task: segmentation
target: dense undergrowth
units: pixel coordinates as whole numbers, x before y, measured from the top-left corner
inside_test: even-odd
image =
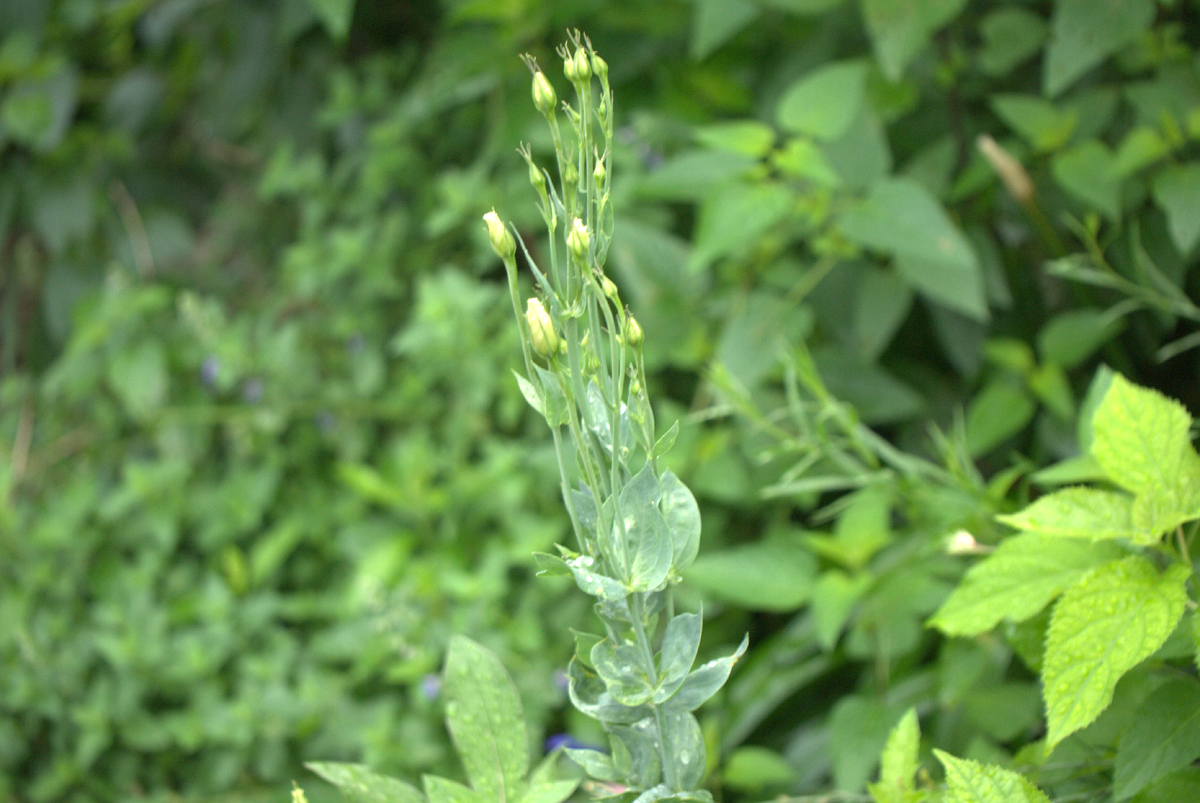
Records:
[[[1200,235],[1200,7],[1192,0],[1005,2],[850,0],[442,3],[15,0],[0,7],[0,431],[7,456],[0,469],[0,799],[19,801],[280,797],[297,778],[314,801],[325,794],[301,762],[351,759],[391,774],[458,773],[437,686],[452,633],[491,647],[516,681],[536,752],[555,733],[601,744],[599,727],[570,709],[562,673],[591,614],[567,582],[535,579],[531,554],[568,540],[553,446],[511,376],[521,353],[504,276],[478,220],[500,207],[541,259],[521,140],[539,161],[553,158],[519,53],[550,63],[566,28],[582,27],[608,63],[618,112],[610,170],[615,225],[608,269],[645,333],[645,377],[659,422],[682,421],[666,466],[694,491],[704,523],[703,548],[676,591],[687,610],[704,609],[705,658],[730,653],[748,629],[752,646],[698,720],[708,748],[707,787],[730,800],[867,789],[889,734],[909,708],[919,714],[922,764],[941,787],[931,750],[1029,771],[1051,798],[1174,800],[1197,783],[1186,759],[1151,779],[1113,759],[1135,720],[1195,704],[1195,668],[1185,626],[1117,685],[1107,712],[1042,757],[1047,712],[1038,678],[1051,608],[959,629],[926,626],[982,553],[1011,541],[1024,505],[1065,484],[1143,493],[1096,466],[1091,422],[1115,371],[1197,409],[1195,271]],[[1186,525],[1179,539],[1120,542],[1155,567],[1190,566]],[[1191,419],[1164,413],[1179,449]],[[884,767],[910,766],[898,738]]]

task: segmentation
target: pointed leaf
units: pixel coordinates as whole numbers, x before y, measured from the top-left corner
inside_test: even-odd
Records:
[[[866,81],[866,64],[860,61],[848,61],[828,64],[817,68],[784,90],[776,109],[776,116],[780,127],[787,131],[805,134],[823,141],[835,140],[845,133],[858,114],[863,98]]]
[[[899,81],[910,62],[929,42],[933,33],[958,14],[967,0],[861,0],[862,11],[882,72],[892,81]]]
[[[591,663],[613,700],[625,706],[633,707],[642,705],[650,700],[654,693],[651,680],[641,666],[642,658],[636,645],[626,643],[614,644],[607,638],[597,643],[592,649],[590,657]]]
[[[1200,186],[1200,162],[1193,161],[1183,165],[1167,165],[1156,177],[1153,184],[1153,196],[1157,205],[1165,212],[1173,241],[1181,254],[1188,254],[1200,240],[1200,195],[1195,188]]]
[[[378,775],[370,771],[365,765],[328,762],[309,762],[304,765],[320,777],[340,788],[348,803],[424,803],[424,797],[418,789],[397,779]]]
[[[676,693],[666,701],[666,709],[672,711],[693,711],[714,695],[726,683],[733,666],[748,647],[748,637],[745,637],[736,651],[730,656],[709,661],[692,671],[687,677]]]
[[[528,746],[524,716],[515,686],[497,657],[484,647],[463,636],[454,636],[450,641],[445,672],[444,689],[447,699],[447,723],[473,789],[489,801],[512,799],[518,792],[529,766]]]
[[[870,785],[869,790],[876,803],[904,803],[906,797],[914,788],[920,742],[919,724],[915,709],[910,708],[892,730],[880,759],[881,767],[878,783]]]
[[[945,767],[947,788],[945,803],[1050,803],[1049,798],[1026,778],[1014,771],[969,760],[959,759],[935,748],[934,754]]]
[[[1117,751],[1114,776],[1114,799],[1121,800],[1131,797],[1152,783],[1200,758],[1200,686],[1194,678],[1179,678],[1168,681],[1153,692],[1140,707],[1129,730],[1122,735]]]
[[[425,775],[422,780],[429,803],[494,803],[505,803],[505,798],[490,798],[479,792],[461,784],[438,776]]]
[[[652,711],[648,706],[642,705],[631,707],[615,701],[609,693],[605,684],[597,674],[588,670],[576,657],[568,665],[569,696],[574,707],[586,715],[606,723],[629,724],[639,721],[651,715]]]
[[[1047,94],[1054,96],[1073,83],[1087,71],[1126,44],[1133,41],[1150,27],[1155,15],[1155,3],[1151,0],[1126,0],[1098,3],[1093,0],[1057,0],[1052,25],[1051,40],[1045,55],[1043,84]]]
[[[1014,514],[998,515],[996,520],[1015,528],[1046,535],[1097,540],[1125,538],[1144,544],[1156,542],[1158,534],[1148,534],[1134,529],[1131,518],[1134,499],[1125,493],[1078,487],[1059,490],[1041,497],[1024,509]]]
[[[658,506],[662,491],[651,465],[647,463],[620,491],[620,513],[623,522],[625,543],[624,552],[630,562],[626,584],[631,591],[646,591],[656,589],[666,580],[671,568],[673,548],[667,523]],[[614,522],[613,539],[620,537],[620,530]]]
[[[603,781],[613,782],[623,780],[622,776],[617,771],[610,756],[597,750],[586,749],[567,748],[565,752],[569,758],[577,764],[592,778]]]
[[[1043,681],[1047,715],[1047,751],[1053,749],[1062,739],[1093,721],[1109,704],[1116,684],[1127,671],[1160,648],[1183,615],[1189,567],[1176,563],[1160,574],[1152,562],[1137,554],[1094,568],[1064,594],[1055,607],[1047,634],[1043,673]]]
[[[1031,533],[1009,537],[999,545],[995,552],[972,567],[963,580],[928,622],[948,635],[972,635],[989,630],[1004,619],[1017,622],[1030,618],[1094,567],[1116,559],[1126,553],[1117,545],[1107,541],[1091,542],[1058,538]]]
[[[683,613],[674,617],[667,625],[663,640],[660,665],[661,675],[657,688],[654,693],[654,703],[660,704],[673,695],[686,678],[694,663],[701,639],[702,623],[702,614]]]
[[[677,710],[668,712],[665,717],[667,726],[665,730],[667,758],[674,761],[678,785],[684,789],[693,789],[698,787],[703,779],[706,766],[706,751],[703,733],[697,720],[690,712]]]
[[[661,475],[661,511],[669,531],[673,550],[672,567],[678,574],[691,565],[697,555],[701,531],[701,518],[696,501],[690,490],[678,479],[674,473],[668,470]]]

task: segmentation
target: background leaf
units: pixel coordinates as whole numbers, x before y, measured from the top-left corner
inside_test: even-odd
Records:
[[[1193,679],[1179,678],[1169,680],[1151,694],[1140,707],[1131,727],[1121,738],[1116,755],[1113,788],[1114,798],[1119,801],[1131,797],[1152,783],[1190,764],[1200,756],[1200,685]]]

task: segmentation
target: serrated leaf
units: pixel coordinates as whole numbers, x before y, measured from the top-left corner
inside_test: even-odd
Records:
[[[701,518],[698,506],[690,490],[678,479],[674,473],[668,470],[661,475],[661,511],[667,525],[672,545],[672,568],[676,573],[681,573],[692,564],[697,555],[701,531]]]
[[[369,770],[365,765],[331,762],[306,762],[306,767],[341,790],[348,803],[424,803],[424,797],[418,789],[397,779],[379,775]]]
[[[879,781],[868,788],[876,803],[904,803],[906,797],[913,789],[917,770],[920,735],[919,723],[915,709],[910,708],[892,730],[880,758],[880,772]]]
[[[1123,734],[1118,745],[1114,771],[1114,799],[1119,800],[1129,798],[1159,779],[1190,764],[1200,756],[1200,683],[1191,678],[1178,678],[1169,681],[1154,691],[1141,705],[1129,730]]]
[[[1108,705],[1117,682],[1127,671],[1160,648],[1183,615],[1189,567],[1176,563],[1160,574],[1154,564],[1137,554],[1093,568],[1063,595],[1054,608],[1048,633],[1042,674],[1047,717],[1047,751],[1051,750],[1065,737],[1092,722]]]
[[[709,699],[725,684],[734,665],[748,647],[748,635],[731,656],[711,660],[690,672],[676,693],[665,702],[668,711],[693,711]]]
[[[947,792],[944,803],[1051,803],[1046,795],[1026,778],[1016,772],[995,766],[984,765],[974,761],[957,758],[935,748],[934,753],[946,770]]]
[[[964,578],[929,621],[930,625],[949,635],[972,635],[989,630],[1004,619],[1017,622],[1030,618],[1094,567],[1111,561],[1125,554],[1119,546],[1109,541],[1092,542],[1026,533],[1005,539],[991,555],[971,567]]]
[[[1053,97],[1073,83],[1087,71],[1127,43],[1133,41],[1150,27],[1155,15],[1155,3],[1151,0],[1126,0],[1098,3],[1093,0],[1058,0],[1055,5],[1050,42],[1046,50],[1043,81],[1045,92]]]
[[[1018,513],[998,515],[996,520],[1015,528],[1045,535],[1096,540],[1126,538],[1142,544],[1152,543],[1157,540],[1157,534],[1150,534],[1135,529],[1132,524],[1133,497],[1125,493],[1080,487],[1073,487],[1059,490],[1041,497]]]
[[[490,651],[466,637],[456,635],[450,639],[443,686],[447,699],[447,724],[473,789],[489,801],[511,799],[517,795],[529,766],[529,759],[525,720],[516,688],[498,658]]]
[[[702,614],[683,613],[675,616],[668,624],[664,634],[661,652],[660,670],[661,674],[654,696],[654,703],[660,704],[676,692],[693,666],[700,644],[702,628]]]
[[[863,100],[867,72],[866,65],[860,61],[846,61],[824,65],[809,73],[784,90],[776,108],[776,116],[779,126],[786,131],[804,134],[823,141],[835,140],[844,134],[857,116]]]
[[[1114,374],[1107,390],[1093,417],[1091,453],[1111,480],[1139,497],[1133,525],[1163,530],[1200,515],[1200,461],[1191,445],[1188,433],[1192,418],[1182,405],[1152,390],[1135,385],[1119,374]]]

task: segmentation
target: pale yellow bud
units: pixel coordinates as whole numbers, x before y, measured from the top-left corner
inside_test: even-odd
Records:
[[[554,113],[557,102],[556,93],[544,73],[539,70],[533,74],[532,93],[535,106],[543,115],[550,115]]]
[[[514,239],[511,233],[500,219],[494,210],[484,214],[483,218],[487,226],[489,240],[494,251],[504,261],[510,260],[514,256],[516,247]]]
[[[632,315],[629,315],[626,321],[624,331],[624,339],[626,343],[632,347],[636,348],[643,342],[644,336],[643,330]]]
[[[1009,193],[1021,204],[1027,204],[1034,196],[1034,184],[1022,164],[1001,146],[990,136],[983,134],[977,138],[977,147],[998,175]]]
[[[586,258],[590,244],[590,234],[585,224],[578,218],[574,218],[571,230],[567,233],[567,245],[570,252],[576,259],[581,261]]]
[[[591,66],[593,74],[602,81],[607,80],[608,70],[608,65],[599,55],[593,52],[591,55]]]
[[[575,77],[573,81],[585,82],[591,79],[592,69],[591,61],[583,49],[577,50],[573,58]]]
[[[601,285],[604,295],[609,299],[616,302],[618,297],[618,290],[614,282],[606,275],[601,275]]]
[[[555,353],[559,347],[559,338],[554,328],[552,320],[538,298],[530,298],[527,302],[525,317],[532,346],[540,354],[547,357]]]

